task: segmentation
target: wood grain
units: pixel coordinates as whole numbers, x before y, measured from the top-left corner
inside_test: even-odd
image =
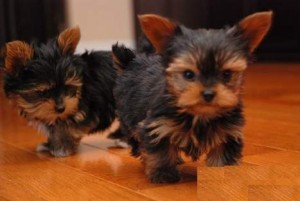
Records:
[[[4,143],[0,143],[0,176],[1,180],[0,187],[2,196],[9,200],[61,200],[93,200],[97,199],[102,200],[151,200],[137,193],[106,181],[89,174],[69,167],[59,163],[49,161],[48,159],[40,159],[32,153],[26,152]],[[25,197],[21,196],[25,194]]]
[[[272,201],[274,200],[295,201],[300,199],[300,179],[297,177],[300,173],[300,166],[267,166],[251,166],[229,167],[211,168],[204,167],[198,168],[198,200],[214,201],[233,200],[256,200]]]

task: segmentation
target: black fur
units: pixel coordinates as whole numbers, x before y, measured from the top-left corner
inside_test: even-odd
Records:
[[[140,53],[152,54],[155,53],[155,49],[154,47],[149,40],[144,34],[141,34],[138,40],[137,47],[137,52]]]

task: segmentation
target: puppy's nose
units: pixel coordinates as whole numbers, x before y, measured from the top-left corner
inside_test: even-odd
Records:
[[[55,108],[56,112],[61,113],[63,113],[65,110],[65,106],[61,104],[58,105],[57,104]]]
[[[203,99],[208,103],[212,101],[215,96],[215,92],[211,90],[204,90],[202,93]]]

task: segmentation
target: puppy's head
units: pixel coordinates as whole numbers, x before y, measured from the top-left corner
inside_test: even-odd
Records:
[[[145,15],[139,16],[141,26],[144,33],[156,49],[157,53],[162,55],[164,62],[167,83],[169,92],[175,97],[175,104],[183,111],[196,115],[215,116],[224,111],[234,107],[239,104],[243,77],[244,72],[247,67],[248,60],[251,54],[262,40],[268,31],[271,24],[272,12],[261,12],[248,16],[232,27],[217,30],[205,29],[192,30],[180,25],[160,16],[154,15]]]
[[[63,120],[76,112],[81,94],[83,63],[78,57],[73,55],[80,38],[80,31],[78,27],[72,29],[68,29],[61,33],[58,38],[45,44],[38,46],[31,46],[24,42],[20,41],[15,41],[7,43],[4,49],[4,67],[5,77],[4,88],[8,97],[14,100],[20,109],[22,114],[28,118],[43,121],[48,124],[52,124],[59,120]]]

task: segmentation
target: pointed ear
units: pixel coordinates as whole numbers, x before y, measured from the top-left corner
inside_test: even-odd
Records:
[[[147,15],[142,15],[138,16],[142,31],[150,41],[155,48],[157,53],[161,53],[164,49],[166,44],[169,40],[175,33],[175,32],[178,27],[179,26],[175,23],[166,18],[157,15],[151,14],[145,14]]]
[[[135,58],[135,55],[133,51],[128,48],[127,48],[123,45],[118,45],[118,43],[112,46],[112,54],[114,66],[118,69],[119,72],[126,68],[131,61]]]
[[[78,26],[74,28],[70,28],[65,30],[61,33],[59,35],[57,40],[58,44],[59,47],[62,53],[62,54],[73,53],[74,53],[77,46],[79,42],[81,36],[80,32],[80,28]]]
[[[250,53],[252,53],[257,47],[261,42],[271,27],[273,11],[268,11],[270,12],[261,12],[255,13],[246,17],[238,23],[238,26],[242,31],[243,38],[249,41],[249,45],[248,43]]]
[[[24,67],[29,60],[32,59],[34,52],[33,48],[26,43],[21,41],[14,41],[6,44],[3,51],[4,64],[4,68],[7,73],[16,73],[20,68]]]

